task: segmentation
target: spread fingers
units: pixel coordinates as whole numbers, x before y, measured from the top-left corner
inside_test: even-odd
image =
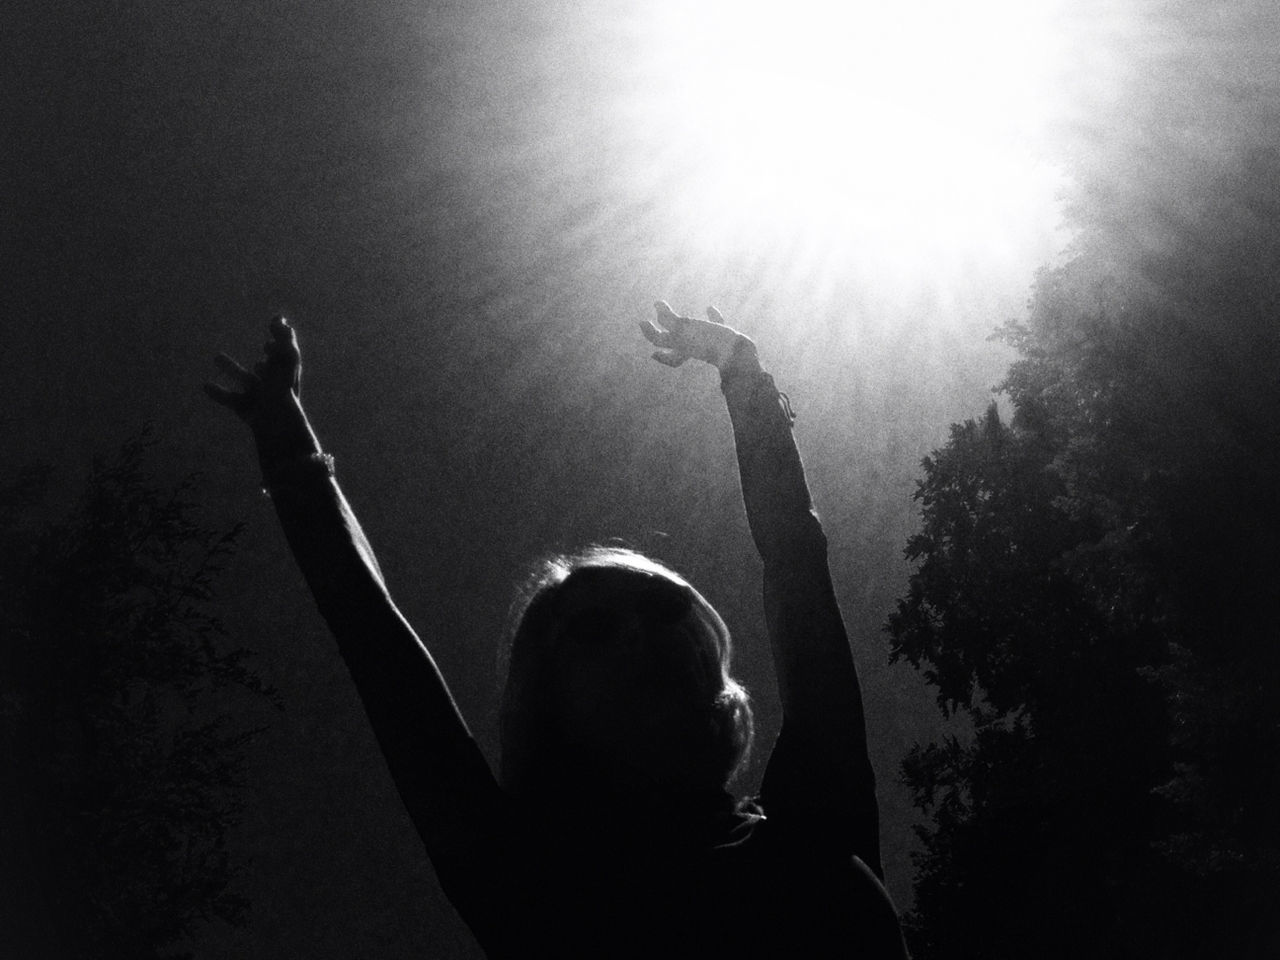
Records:
[[[677,350],[671,349],[661,349],[652,354],[653,359],[670,367],[675,368],[680,366],[688,359],[688,355]]]
[[[674,334],[670,331],[661,329],[650,320],[646,319],[640,322],[641,331],[646,339],[654,345],[663,348],[670,348],[674,346],[675,340]]]

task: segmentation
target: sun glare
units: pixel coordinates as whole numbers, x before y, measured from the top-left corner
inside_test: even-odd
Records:
[[[635,121],[664,132],[667,176],[680,201],[684,229],[705,243],[717,246],[740,243],[815,245],[832,255],[868,257],[907,272],[939,257],[978,255],[1013,241],[1017,221],[1031,205],[1040,215],[1056,187],[1055,174],[1035,161],[1029,142],[1052,97],[1051,78],[1062,66],[1053,26],[1056,0],[916,0],[908,4],[795,0],[783,5],[752,0],[664,0],[652,3],[652,83],[636,97]]]

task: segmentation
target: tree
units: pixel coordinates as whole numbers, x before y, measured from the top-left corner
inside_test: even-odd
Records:
[[[1280,825],[1271,812],[1280,793],[1280,654],[1274,610],[1280,591],[1280,449],[1274,441],[1280,416],[1280,126],[1268,3],[1158,0],[1084,5],[1071,22],[1090,39],[1062,83],[1076,109],[1052,130],[1049,151],[1072,178],[1065,209],[1076,238],[1063,261],[1038,275],[1025,321],[1007,324],[999,335],[1019,352],[1001,388],[1012,414],[1005,423],[996,411],[953,427],[949,443],[925,460],[918,492],[923,525],[906,550],[918,567],[888,626],[894,656],[916,664],[936,686],[941,709],[965,717],[971,732],[913,749],[902,771],[928,821],[921,834],[912,936],[922,957],[1265,957],[1280,954],[1280,931],[1269,917],[1280,896]]]
[[[1274,533],[1280,528],[1280,459],[1274,439],[1280,416],[1280,281],[1273,268],[1280,250],[1280,154],[1266,150],[1243,150],[1169,242],[1134,259],[1105,230],[1084,238],[1071,261],[1038,277],[1027,323],[1007,325],[1001,335],[1020,352],[1001,388],[1015,412],[1007,425],[993,406],[982,419],[953,426],[948,444],[926,459],[918,490],[923,525],[906,550],[918,567],[888,626],[894,655],[924,669],[945,712],[960,712],[972,722],[972,736],[914,748],[903,765],[904,778],[932,822],[922,830],[912,931],[919,954],[938,957],[1225,957],[1270,954],[1276,932],[1264,919],[1280,895],[1280,831],[1272,812],[1280,787],[1274,756],[1280,756],[1280,650],[1274,612],[1280,573]]]
[[[255,698],[270,694],[246,665],[246,651],[229,649],[224,630],[211,611],[214,579],[232,552],[239,529],[217,533],[195,520],[192,480],[164,489],[147,476],[144,463],[151,441],[145,434],[126,443],[112,460],[96,460],[81,498],[62,521],[31,521],[50,494],[50,471],[31,468],[0,491],[0,584],[3,667],[0,671],[6,808],[20,820],[7,839],[10,867],[26,868],[28,918],[24,956],[172,958],[178,942],[206,919],[241,923],[248,905],[236,893],[225,838],[239,811],[242,747],[255,732],[233,716],[234,690]]]

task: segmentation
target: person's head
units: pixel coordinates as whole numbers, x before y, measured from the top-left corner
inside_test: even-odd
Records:
[[[754,729],[746,692],[729,674],[731,645],[727,626],[705,598],[673,571],[632,550],[599,547],[544,562],[513,612],[506,683],[500,714],[503,785],[514,794],[533,797],[584,786],[680,791],[722,789],[745,761]]]

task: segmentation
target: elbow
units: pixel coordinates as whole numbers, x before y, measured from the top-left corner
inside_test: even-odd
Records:
[[[814,511],[810,510],[797,517],[752,527],[757,548],[765,565],[785,573],[787,568],[800,567],[808,571],[816,565],[825,569],[828,555],[828,540],[819,519]]]

